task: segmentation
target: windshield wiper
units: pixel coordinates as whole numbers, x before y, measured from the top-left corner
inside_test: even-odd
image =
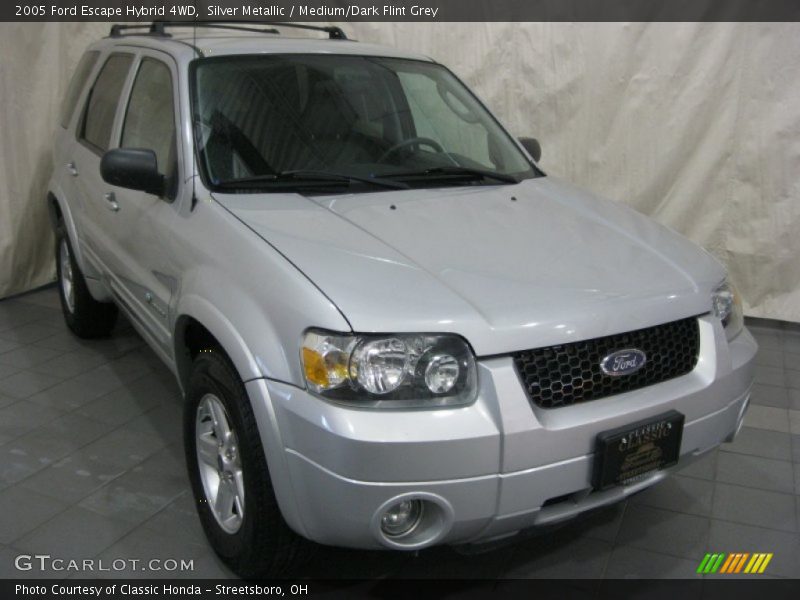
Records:
[[[404,183],[390,180],[380,177],[363,176],[319,170],[295,170],[271,174],[258,175],[221,181],[215,185],[222,188],[255,187],[257,188],[261,186],[270,187],[274,184],[278,187],[282,184],[300,187],[307,185],[324,185],[334,183],[341,183],[358,182],[379,187],[395,189],[409,189],[408,185]]]
[[[519,183],[518,179],[512,175],[486,170],[452,165],[454,166],[446,166],[434,167],[423,170],[411,172],[404,172],[393,174],[385,174],[381,176],[384,178],[401,179],[412,178],[427,179],[429,178],[434,179],[443,176],[464,176],[474,178],[491,179],[505,183],[514,184]]]

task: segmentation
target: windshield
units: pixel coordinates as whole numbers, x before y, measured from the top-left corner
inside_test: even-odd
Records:
[[[280,186],[312,186],[319,194],[345,184],[353,191],[443,185],[508,184],[539,174],[505,131],[457,78],[440,65],[412,60],[339,55],[260,55],[200,59],[194,63],[193,106],[200,166],[208,183],[214,188],[243,191]]]

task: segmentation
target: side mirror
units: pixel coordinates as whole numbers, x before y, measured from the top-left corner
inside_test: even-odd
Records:
[[[534,161],[538,163],[541,157],[541,148],[540,144],[537,139],[529,137],[522,137],[518,139],[522,145],[531,156],[534,160]]]
[[[162,196],[165,191],[165,177],[158,172],[157,158],[154,151],[147,149],[119,148],[107,151],[101,159],[100,168],[101,175],[104,181],[112,185],[130,189],[143,191],[147,193]]]

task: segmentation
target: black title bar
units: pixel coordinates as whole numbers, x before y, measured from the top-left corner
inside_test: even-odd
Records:
[[[620,21],[716,21],[800,21],[800,0],[410,0],[309,0],[222,0],[196,2],[189,0],[12,0],[0,3],[0,21],[95,21],[116,22],[164,19],[317,21],[336,22],[355,21],[484,22],[494,21],[509,22],[571,21],[609,22]]]
[[[701,577],[679,580],[497,580],[416,580],[410,579],[370,580],[283,580],[247,581],[196,579],[157,580],[69,579],[60,581],[0,579],[0,596],[5,600],[70,600],[75,599],[120,600],[175,600],[189,598],[196,600],[240,600],[244,598],[277,598],[302,600],[316,598],[336,599],[373,598],[405,600],[410,597],[518,598],[555,599],[574,598],[620,600],[631,598],[646,600],[674,599],[735,600],[744,599],[797,600],[800,589],[798,580],[756,579],[743,579],[734,575],[727,579],[706,579]]]

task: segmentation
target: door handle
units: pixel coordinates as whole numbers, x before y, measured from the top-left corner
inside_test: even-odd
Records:
[[[72,161],[71,161],[66,164],[66,167],[69,172],[73,177],[77,177],[79,173],[74,162]]]
[[[104,199],[107,203],[107,207],[114,212],[118,212],[120,208],[115,198],[115,194],[113,192],[109,192],[104,194]]]

